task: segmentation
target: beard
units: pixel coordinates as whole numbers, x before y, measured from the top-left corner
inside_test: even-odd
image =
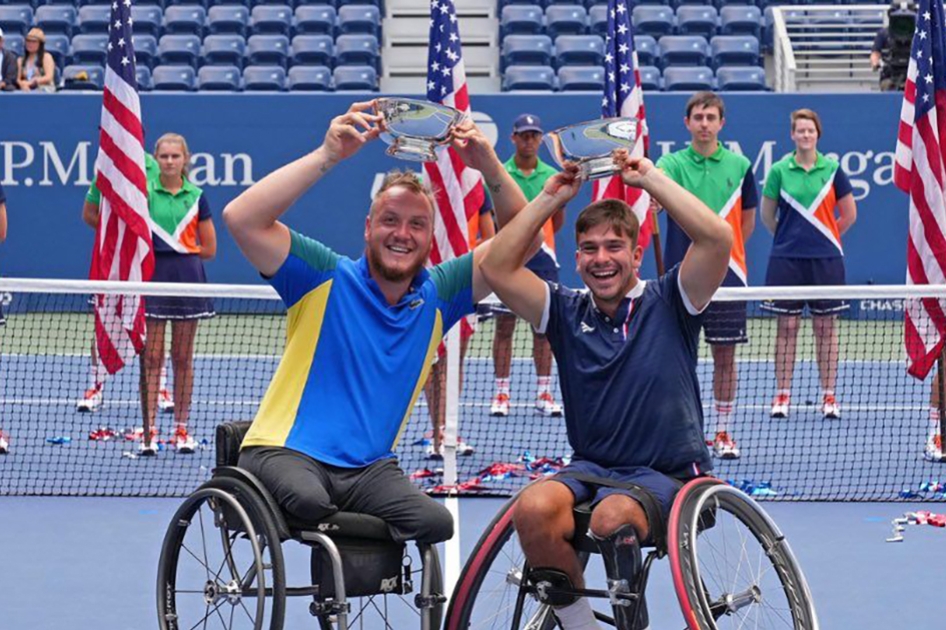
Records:
[[[386,281],[395,283],[400,282],[414,278],[424,266],[427,256],[419,257],[416,262],[405,268],[395,268],[384,264],[381,256],[369,247],[367,250],[367,256],[370,268]]]

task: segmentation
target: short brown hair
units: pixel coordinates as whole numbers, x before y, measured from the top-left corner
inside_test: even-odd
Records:
[[[385,175],[380,187],[372,200],[371,211],[373,215],[377,202],[388,189],[398,186],[405,188],[414,193],[424,195],[430,203],[432,211],[435,211],[436,205],[432,190],[425,183],[417,172],[407,170],[393,169]]]
[[[618,199],[604,199],[591,204],[581,211],[575,225],[576,242],[578,242],[581,235],[602,224],[606,224],[617,234],[630,238],[633,247],[637,246],[640,225],[636,216],[628,204]]]
[[[813,122],[815,126],[818,138],[822,137],[822,125],[819,117],[815,111],[805,108],[794,110],[791,114],[791,131],[795,131],[796,122],[801,119],[809,120]]]
[[[725,118],[724,103],[721,97],[714,93],[709,91],[701,91],[694,94],[688,101],[686,105],[686,117],[689,118],[694,107],[717,107],[721,119]]]

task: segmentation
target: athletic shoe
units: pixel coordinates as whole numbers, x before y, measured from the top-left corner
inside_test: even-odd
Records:
[[[427,444],[426,453],[428,459],[443,459],[443,444],[441,443],[437,449],[432,441]],[[471,456],[474,452],[474,448],[461,439],[458,440],[457,449],[457,456]]]
[[[157,443],[153,442],[147,445],[143,442],[138,445],[138,452],[139,456],[148,457],[156,456],[158,451]]]
[[[942,445],[942,437],[938,434],[930,436],[926,444],[924,452],[924,459],[933,462],[942,462],[946,461],[946,457],[944,455]]]
[[[96,441],[108,441],[117,437],[117,433],[111,428],[102,426],[89,432],[89,440]]]
[[[0,432],[0,455],[6,455],[9,451],[9,443],[8,436],[4,433]]]
[[[824,419],[840,419],[840,408],[834,395],[828,394],[823,395],[822,410]]]
[[[427,445],[425,450],[427,459],[443,460],[443,447],[442,443],[439,445],[435,445],[433,441],[430,441]]]
[[[498,393],[493,399],[491,403],[490,412],[490,416],[500,416],[505,417],[509,415],[510,407],[510,399],[508,394],[502,393]]]
[[[123,434],[124,439],[130,441],[143,441],[144,432],[142,427],[127,428]],[[150,431],[152,441],[154,441],[157,436],[157,429],[153,426]]]
[[[773,399],[770,415],[773,418],[787,418],[789,414],[790,402],[790,396],[786,394],[779,394]]]
[[[95,412],[101,407],[103,396],[101,388],[92,387],[86,391],[81,399],[76,403],[76,410],[80,412]]]
[[[556,402],[553,396],[550,392],[542,392],[537,398],[535,404],[536,410],[542,414],[547,416],[558,417],[562,416],[562,406]]]
[[[740,456],[740,451],[734,439],[726,432],[721,431],[717,433],[714,440],[713,449],[714,453],[718,458],[726,460],[738,459]]]
[[[193,437],[190,436],[185,428],[178,428],[174,434],[173,443],[178,453],[186,454],[190,454],[194,453],[197,447],[197,444]]]
[[[163,413],[169,413],[173,412],[175,407],[173,399],[167,389],[163,388],[159,390],[158,399],[158,408]]]

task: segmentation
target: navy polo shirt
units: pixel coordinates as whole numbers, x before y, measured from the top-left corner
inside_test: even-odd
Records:
[[[589,460],[605,467],[646,466],[670,476],[685,478],[711,470],[712,464],[704,439],[702,407],[696,369],[701,318],[679,286],[679,265],[657,280],[637,283],[612,319],[596,307],[589,291],[577,291],[549,282],[546,309],[537,332],[546,333],[558,365],[568,438],[576,459]]]

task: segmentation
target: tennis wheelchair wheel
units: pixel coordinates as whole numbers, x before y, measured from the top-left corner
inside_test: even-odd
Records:
[[[464,567],[448,607],[444,630],[486,629],[507,630],[513,629],[517,601],[523,607],[518,628],[527,628],[531,630],[550,630],[558,626],[550,606],[541,604],[533,597],[521,592],[520,587],[526,569],[526,561],[512,519],[516,498],[505,504],[483,533]]]
[[[689,482],[677,496],[670,516],[668,548],[674,585],[689,630],[786,628],[797,630],[813,630],[819,627],[808,585],[787,541],[775,524],[756,502],[740,490],[714,479],[702,478]]]
[[[182,630],[209,627],[226,629],[282,630],[286,597],[282,549],[273,518],[255,492],[239,480],[215,478],[204,484],[188,497],[174,515],[166,533],[159,562],[157,589],[158,622],[160,630]]]

